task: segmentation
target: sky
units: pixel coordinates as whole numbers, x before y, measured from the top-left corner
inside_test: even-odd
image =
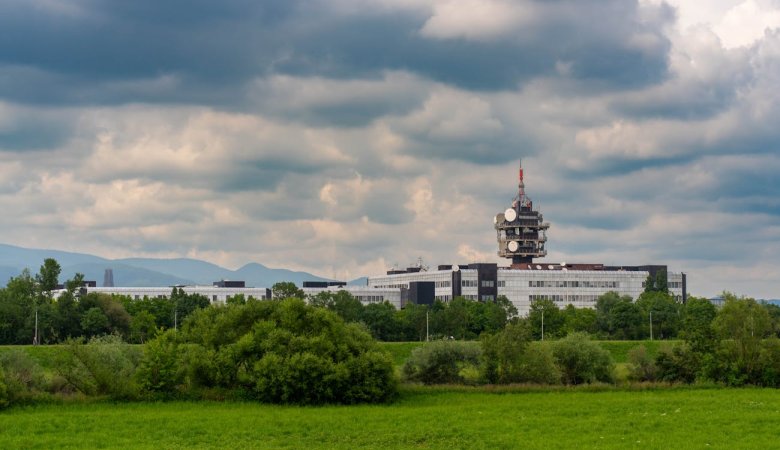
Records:
[[[408,265],[499,262],[493,216],[508,207],[517,189],[517,164],[522,157],[527,192],[549,223],[547,261],[626,265],[667,264],[670,271],[687,273],[690,294],[709,297],[725,290],[758,298],[780,298],[780,0],[546,0],[277,0],[167,0],[4,0],[0,10],[0,243],[91,253],[110,258],[138,256],[199,258],[234,269],[252,261],[347,280]]]

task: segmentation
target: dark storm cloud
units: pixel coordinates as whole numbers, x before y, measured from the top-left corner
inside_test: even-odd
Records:
[[[114,103],[133,101],[181,101],[236,105],[248,80],[277,73],[338,78],[369,78],[387,70],[404,70],[467,89],[490,90],[510,89],[535,76],[555,73],[557,62],[566,62],[573,76],[619,87],[642,85],[660,80],[665,75],[668,44],[657,29],[664,19],[640,20],[637,5],[622,1],[537,3],[545,12],[538,21],[493,41],[425,37],[419,32],[429,17],[418,12],[398,11],[381,14],[343,14],[332,11],[327,2],[305,1],[252,2],[235,0],[226,2],[88,1],[77,3],[82,9],[68,16],[33,3],[17,1],[0,6],[0,64],[8,70],[41,72],[37,77],[15,79],[0,86],[0,96],[21,102]],[[123,92],[115,84],[156,79],[167,76],[180,80],[146,96],[129,88]],[[629,44],[636,34],[651,36],[649,46]],[[69,91],[70,86],[80,87],[84,95],[55,95],[58,90]],[[208,90],[216,90],[223,99],[208,97]]]

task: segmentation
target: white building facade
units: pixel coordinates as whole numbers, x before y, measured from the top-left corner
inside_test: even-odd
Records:
[[[440,266],[436,271],[392,271],[384,276],[369,277],[368,286],[374,288],[406,288],[410,290],[410,299],[414,296],[415,289],[422,283],[433,283],[433,299],[446,302],[456,297],[463,297],[471,300],[490,301],[501,295],[506,296],[518,310],[519,315],[525,315],[529,312],[531,302],[538,299],[550,299],[562,308],[570,304],[580,308],[593,308],[599,296],[611,291],[637,299],[644,290],[649,274],[661,270],[666,270],[665,266],[645,266],[622,268],[613,268],[595,265],[596,269],[576,271],[577,265],[554,265],[536,266],[532,269],[521,269],[499,268],[494,264],[471,264],[466,266]],[[687,295],[685,273],[667,273],[669,292],[679,301],[684,301]]]

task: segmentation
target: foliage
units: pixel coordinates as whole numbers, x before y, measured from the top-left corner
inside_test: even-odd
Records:
[[[658,353],[655,359],[655,364],[657,372],[657,379],[661,381],[674,382],[690,383],[694,382],[702,369],[702,355],[694,351],[686,344],[679,344],[672,347],[664,347]]]
[[[193,345],[188,348],[184,360],[189,384],[244,389],[257,399],[267,402],[305,404],[377,402],[385,401],[394,396],[396,388],[392,362],[387,354],[378,350],[375,343],[363,327],[357,324],[347,324],[337,315],[324,309],[307,305],[300,299],[289,298],[278,302],[249,302],[245,305],[230,305],[220,308],[209,308],[196,313],[182,328],[182,341]]]
[[[134,374],[141,356],[140,350],[123,342],[120,337],[111,335],[93,338],[85,344],[77,340],[70,342],[57,365],[57,370],[67,383],[86,395],[106,395],[114,399],[125,399],[138,397],[138,389],[134,379]]]
[[[629,296],[621,296],[615,292],[608,292],[597,299],[596,307],[597,323],[599,328],[603,334],[615,339],[635,339],[641,337],[640,327],[642,323],[642,314],[641,310],[632,300]]]
[[[482,361],[483,378],[489,383],[498,384],[521,382],[525,381],[523,367],[523,356],[529,343],[532,339],[532,332],[527,321],[508,324],[505,329],[498,333],[491,335],[484,335],[481,341],[483,350]]]
[[[614,378],[614,363],[609,353],[594,342],[584,333],[574,333],[554,343],[553,352],[556,362],[561,372],[561,378],[564,384],[573,384],[592,383],[597,381],[604,382],[612,382]]]
[[[682,309],[683,320],[681,336],[690,346],[693,351],[701,353],[711,353],[714,349],[717,338],[714,331],[712,324],[717,314],[715,306],[708,299],[691,297],[687,302]]]
[[[545,338],[555,338],[560,337],[565,334],[565,324],[566,318],[555,303],[551,300],[547,299],[540,299],[531,302],[528,318],[532,328],[533,335],[535,339],[542,339],[542,330]]]
[[[570,304],[562,310],[565,322],[564,326],[565,334],[568,334],[576,332],[582,332],[594,335],[598,333],[598,329],[597,314],[596,310],[589,308],[577,308]]]
[[[10,403],[17,403],[35,398],[39,393],[47,391],[47,382],[42,368],[24,352],[18,349],[0,354],[0,372],[4,372],[4,377],[0,377],[0,382],[4,384],[6,400]]]
[[[648,329],[650,324],[649,318],[652,317],[653,334],[647,332],[647,335],[651,335],[656,338],[665,339],[674,338],[678,335],[681,325],[680,314],[681,306],[668,292],[654,291],[641,293],[635,304],[641,309],[643,321],[647,320]]]
[[[628,360],[629,358],[629,379],[636,381],[655,381],[657,369],[653,359],[648,353],[646,348],[644,345],[640,345],[629,351]]]
[[[135,377],[141,389],[150,392],[172,393],[183,383],[183,374],[178,361],[179,349],[175,330],[168,330],[146,343]]]
[[[414,350],[404,366],[402,371],[405,378],[410,381],[420,382],[428,384],[463,383],[467,381],[463,369],[473,369],[478,367],[480,360],[481,350],[478,344],[473,342],[451,341],[435,341]]]
[[[9,401],[8,392],[7,387],[5,381],[5,375],[1,366],[0,368],[0,409],[7,407],[10,402]]]
[[[296,286],[294,282],[276,282],[272,287],[272,297],[275,299],[279,299],[294,298],[303,299],[305,296],[304,291]]]

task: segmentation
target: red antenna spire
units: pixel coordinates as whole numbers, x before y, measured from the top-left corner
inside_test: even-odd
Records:
[[[522,183],[523,183],[523,177],[524,177],[522,165],[522,159],[520,159],[519,172],[519,182]]]

